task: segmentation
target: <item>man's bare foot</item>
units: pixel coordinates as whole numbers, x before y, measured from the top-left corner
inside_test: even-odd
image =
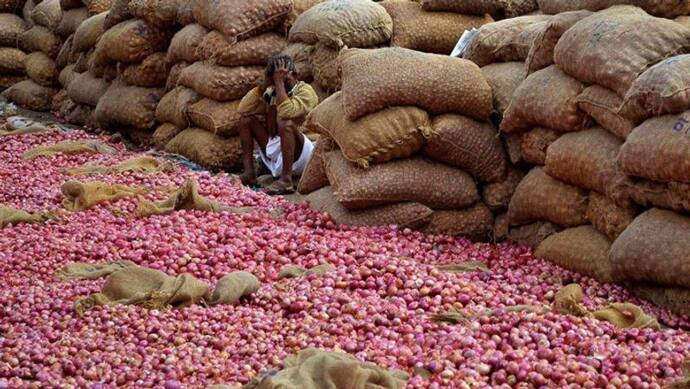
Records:
[[[253,173],[246,172],[240,175],[240,179],[243,185],[252,187],[256,185],[257,179],[255,174]]]
[[[278,195],[291,194],[295,192],[292,180],[282,178],[277,180],[267,187],[265,189],[265,193],[273,195]]]

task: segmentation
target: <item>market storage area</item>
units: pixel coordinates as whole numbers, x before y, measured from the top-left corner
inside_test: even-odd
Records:
[[[0,0],[0,259],[0,388],[86,387],[189,388],[525,388],[690,388],[690,20],[690,2],[651,0],[382,0],[41,0]],[[297,184],[298,195],[273,197],[240,184],[243,115],[239,100],[263,81],[270,59],[282,54],[293,58],[296,78],[310,85],[320,99],[299,128],[316,146]]]

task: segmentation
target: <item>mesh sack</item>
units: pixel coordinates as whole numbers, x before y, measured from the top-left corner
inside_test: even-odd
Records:
[[[298,17],[312,7],[317,4],[324,2],[326,0],[293,0],[293,5],[291,10],[285,23],[285,27],[288,32]]]
[[[649,301],[661,308],[666,309],[678,315],[685,315],[690,316],[690,290],[683,288],[670,288],[640,284],[628,285],[628,289],[635,297]]]
[[[238,111],[240,100],[228,102],[219,102],[205,98],[188,106],[187,113],[192,124],[197,127],[204,129],[220,136],[225,136],[238,135],[241,116]]]
[[[521,154],[521,142],[522,134],[512,134],[500,133],[501,137],[503,141],[504,146],[509,159],[513,165],[519,165],[524,162]]]
[[[524,66],[523,62],[506,62],[487,65],[481,68],[482,73],[486,79],[492,90],[493,94],[493,103],[494,107],[499,113],[503,114],[508,107],[515,91],[525,79],[527,75]]]
[[[173,37],[168,48],[168,60],[172,63],[182,62],[183,61],[191,63],[198,61],[200,58],[197,54],[197,48],[209,31],[204,27],[198,24],[189,24],[177,32]]]
[[[500,16],[505,16],[505,18],[514,18],[520,16],[531,14],[539,13],[539,6],[537,0],[509,0],[508,5],[503,12],[505,14]]]
[[[339,92],[328,98],[316,107],[306,118],[305,127],[309,130],[325,135],[336,142],[342,151],[344,157],[362,167],[368,167],[370,162],[379,163],[409,157],[421,149],[424,144],[424,135],[431,134],[431,121],[427,113],[417,107],[392,107],[368,115],[354,121],[349,121],[343,112],[342,93]]]
[[[79,104],[87,105],[91,107],[96,107],[99,101],[107,91],[110,84],[103,79],[95,77],[89,72],[85,72],[78,75],[69,85],[67,92],[70,99]]]
[[[141,19],[151,26],[162,29],[173,27],[177,21],[177,14],[179,6],[179,0],[131,0],[128,6],[129,10],[133,17]]]
[[[31,12],[31,17],[33,22],[38,25],[45,27],[51,31],[56,30],[62,18],[63,13],[60,4],[60,0],[44,0],[36,4],[36,5]]]
[[[647,208],[655,207],[665,209],[686,213],[690,213],[690,183],[670,182],[666,183],[644,180],[631,179],[625,187],[625,196],[630,199],[635,203]]]
[[[328,177],[325,170],[324,155],[327,153],[336,149],[335,142],[325,137],[321,137],[316,143],[314,150],[310,159],[301,175],[300,180],[297,187],[297,191],[301,194],[306,195],[329,185]],[[332,196],[332,192],[329,188],[329,196]]]
[[[492,234],[493,234],[492,239],[493,243],[499,243],[505,241],[508,237],[510,227],[508,222],[507,213],[504,212],[495,216]]]
[[[545,166],[546,161],[546,155],[548,147],[561,136],[561,133],[551,129],[539,127],[537,127],[520,135],[520,155],[525,162],[535,165]]]
[[[601,282],[613,283],[612,270],[608,255],[611,244],[607,237],[599,232],[591,226],[586,225],[567,229],[549,236],[536,249],[534,256],[545,259],[566,269],[597,280]]]
[[[518,185],[524,177],[525,173],[519,170],[513,168],[509,168],[506,177],[504,181],[485,185],[482,189],[482,200],[489,209],[493,211],[501,211],[507,209],[514,192]]]
[[[72,50],[74,53],[85,52],[95,47],[98,40],[104,31],[104,23],[107,12],[103,12],[90,17],[80,24],[76,31],[73,39]]]
[[[508,7],[509,0],[421,0],[422,10],[436,12],[443,11],[471,15],[482,15],[489,14],[494,15]]]
[[[219,31],[230,41],[243,40],[262,33],[274,30],[283,24],[292,6],[292,0],[256,0],[252,1],[240,0],[198,0],[193,11],[196,22],[210,29]]]
[[[26,52],[40,51],[46,54],[52,58],[55,58],[59,52],[62,45],[62,40],[56,35],[44,27],[37,25],[22,33],[19,40],[19,47]]]
[[[532,73],[541,69],[548,67],[554,63],[554,49],[560,38],[566,31],[579,21],[591,15],[591,11],[584,10],[578,11],[565,12],[555,16],[536,34],[526,59],[525,63],[528,73]]]
[[[64,12],[61,20],[56,30],[57,34],[63,37],[67,37],[72,34],[76,32],[77,28],[87,19],[89,18],[89,14],[87,9],[84,7],[73,9]]]
[[[16,47],[20,36],[27,28],[26,24],[23,19],[16,15],[7,13],[0,13],[0,46]]]
[[[143,61],[146,57],[159,51],[166,51],[169,37],[167,31],[156,29],[149,26],[143,21],[134,19],[123,22],[105,31],[99,40],[96,46],[96,53],[111,61],[115,61],[129,63],[137,63]]]
[[[26,56],[25,63],[26,75],[39,85],[48,86],[52,86],[57,83],[59,73],[54,61],[44,53],[40,52],[35,52]]]
[[[185,62],[181,62],[176,64],[171,67],[166,84],[166,90],[169,91],[173,89],[178,86],[179,78],[182,72],[189,64]]]
[[[187,128],[189,125],[188,110],[189,106],[197,102],[200,98],[196,92],[188,88],[180,86],[165,94],[157,106],[155,114],[156,120],[161,123],[169,122],[181,129]]]
[[[538,247],[546,238],[559,231],[563,228],[548,222],[536,222],[533,223],[517,227],[510,228],[508,235],[508,240],[512,242],[530,247],[534,249]]]
[[[596,192],[590,192],[589,197],[589,201],[586,216],[588,220],[593,226],[597,230],[608,237],[613,242],[633,220],[635,216],[635,211],[631,206],[621,207],[617,205],[612,201],[606,197]]]
[[[70,35],[65,41],[62,46],[55,60],[55,66],[59,69],[64,68],[68,63],[72,63],[76,61],[76,58],[72,58],[71,52],[71,48],[73,40],[73,35]]]
[[[511,225],[519,225],[531,223],[537,221],[548,221],[558,225],[567,227],[581,225],[586,222],[587,198],[588,192],[584,190],[559,181],[549,176],[539,167],[534,167],[515,189],[508,208],[508,215]]]
[[[340,48],[344,46],[353,47],[369,47],[383,44],[390,39],[393,27],[393,22],[391,17],[381,5],[368,0],[329,0],[316,5],[301,14],[294,22],[289,34],[289,41],[294,42],[300,42],[313,45],[320,42],[334,48]]]
[[[114,0],[90,0],[87,5],[88,10],[90,15],[94,16],[110,10],[113,4]]]
[[[16,103],[20,106],[27,109],[37,111],[50,111],[53,96],[57,93],[56,89],[39,85],[31,80],[25,80],[15,84],[4,91],[2,95],[9,100]]]
[[[338,70],[338,59],[339,51],[328,47],[320,43],[317,43],[311,56],[310,57],[310,66],[312,70],[313,77],[316,82],[324,88],[328,90],[339,90],[342,82]]]
[[[119,75],[123,81],[129,85],[145,87],[161,87],[165,86],[170,68],[170,64],[167,59],[167,54],[163,52],[159,52],[148,56],[140,63],[127,66],[120,66],[119,71]]]
[[[114,82],[100,99],[96,107],[95,114],[96,119],[103,129],[117,128],[119,126],[128,126],[139,129],[151,129],[155,123],[155,109],[163,94],[162,89],[127,86],[119,82]]]
[[[22,50],[13,48],[0,47],[0,71],[3,75],[10,74],[25,74],[25,61],[27,56]]]
[[[171,123],[163,123],[153,132],[152,139],[153,145],[159,149],[165,149],[166,145],[178,134],[183,130]]]
[[[21,8],[21,14],[28,28],[32,28],[35,24],[31,17],[31,13],[35,5],[34,0],[21,0],[19,3],[24,2],[23,6],[19,4],[19,8]],[[11,11],[2,11],[2,5],[0,5],[0,12],[10,12],[15,13],[18,9]],[[14,0],[5,0],[5,5],[9,3],[16,1]]]
[[[355,226],[379,226],[396,225],[400,228],[417,228],[422,226],[428,222],[430,216],[433,212],[431,209],[419,203],[409,202],[386,205],[360,210],[349,210],[341,205],[337,200],[333,193],[333,189],[328,186],[309,194],[307,200],[311,207],[321,212],[327,212],[336,223]]]
[[[220,137],[202,129],[196,128],[188,128],[176,135],[166,146],[165,151],[172,153],[179,154],[197,163],[206,168],[214,170],[238,170],[241,166],[241,144],[238,137],[228,139]]]
[[[460,210],[451,210],[435,211],[430,217],[429,224],[422,228],[421,231],[428,234],[442,234],[452,236],[461,236],[474,241],[487,241],[491,239],[494,221],[492,212],[481,202],[469,208]]]
[[[2,91],[8,88],[17,83],[26,79],[26,76],[22,75],[0,75],[0,91]]]
[[[380,3],[388,12],[393,20],[393,32],[391,40],[391,46],[403,47],[414,50],[449,55],[463,32],[493,22],[492,18],[488,15],[478,16],[447,12],[427,12],[422,9],[422,5],[416,2],[401,0],[388,0]]]
[[[74,72],[74,65],[69,65],[64,68],[60,71],[58,78],[60,84],[62,85],[63,89],[67,89],[71,83],[80,73]]]
[[[194,90],[199,94],[217,101],[229,101],[242,98],[245,94],[261,82],[263,78],[265,70],[263,66],[243,67],[224,67],[202,62],[197,62],[188,66],[181,72],[178,83]]]
[[[192,24],[196,22],[194,18],[193,11],[193,5],[195,2],[195,0],[178,0],[178,7],[176,19],[177,23],[183,26]]]
[[[471,176],[459,169],[447,166],[418,157],[374,165],[367,169],[358,168],[347,161],[339,150],[325,154],[325,161],[326,170],[329,180],[335,191],[335,196],[342,205],[349,209],[359,209],[399,202],[418,202],[436,210],[465,208],[476,202],[479,196],[474,182]]]
[[[483,182],[499,182],[506,178],[507,158],[496,130],[490,123],[482,123],[460,115],[447,114],[433,118],[433,135],[429,137],[428,141],[423,151],[424,155],[430,158],[462,169]]]
[[[504,114],[504,118],[500,126],[501,130],[507,132],[514,132],[523,131],[535,126],[540,126],[562,131],[578,131],[589,126],[590,118],[583,112],[578,109],[575,99],[584,90],[584,84],[562,72],[557,66],[554,65],[531,74],[525,80],[515,91],[511,102]]]
[[[414,105],[432,114],[453,113],[466,115],[479,120],[487,120],[492,110],[492,98],[491,89],[477,66],[469,61],[438,55],[421,53],[401,48],[385,48],[372,50],[352,49],[342,51],[340,55],[340,66],[343,83],[343,105],[348,118],[354,120],[367,114],[391,106]],[[444,92],[438,94],[439,89]]]
[[[625,118],[618,113],[623,100],[611,90],[595,85],[586,88],[575,100],[579,109],[590,116],[602,127],[621,139],[626,139],[635,126],[633,122]]]
[[[111,6],[104,22],[104,30],[108,30],[120,23],[127,20],[132,18],[131,12],[129,10],[129,2],[132,0],[111,0]]]
[[[649,13],[658,16],[671,18],[676,16],[690,14],[690,4],[684,1],[652,0],[538,0],[541,11],[548,14],[557,14],[563,12],[577,10],[584,10],[597,11],[605,9],[615,5],[635,5],[640,7]]]
[[[215,64],[225,66],[243,66],[260,65],[265,66],[271,57],[281,52],[288,44],[287,39],[276,33],[266,33],[237,42],[231,43],[220,33],[216,31],[212,31],[206,35],[198,46],[196,53],[200,59],[207,60]]]
[[[307,82],[311,81],[313,77],[310,59],[314,49],[314,46],[298,43],[293,43],[282,50],[281,54],[290,56],[295,64],[296,70],[296,79]]]

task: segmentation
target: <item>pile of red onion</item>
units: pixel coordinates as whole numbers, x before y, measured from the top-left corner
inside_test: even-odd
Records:
[[[155,188],[180,185],[189,174],[197,175],[202,193],[232,206],[255,206],[256,212],[244,215],[180,211],[170,215],[142,219],[135,217],[133,198],[101,205],[84,212],[67,213],[61,220],[45,224],[8,226],[0,231],[0,388],[68,386],[99,388],[122,386],[153,388],[199,388],[218,383],[238,384],[279,365],[286,356],[306,347],[341,349],[380,366],[402,369],[410,373],[409,388],[548,387],[617,388],[658,388],[682,375],[681,362],[690,355],[690,321],[635,299],[620,287],[601,284],[534,258],[528,249],[507,245],[472,244],[465,240],[389,228],[352,228],[336,226],[326,215],[316,213],[303,204],[297,205],[242,188],[233,176],[199,173],[180,167],[171,173],[77,176],[81,179]],[[195,307],[161,312],[130,306],[100,307],[78,318],[73,311],[74,298],[98,291],[104,280],[59,282],[52,275],[60,266],[76,261],[99,263],[124,259],[175,275],[186,271],[212,284],[232,270],[247,270],[262,280],[260,292],[236,306]],[[79,132],[0,137],[0,203],[35,211],[61,207],[60,185],[70,177],[62,170],[94,161],[111,164],[136,155],[120,146],[118,156],[88,154],[21,160],[23,151],[60,141],[98,138]],[[555,314],[501,313],[501,308],[518,304],[549,304],[560,287],[569,282],[580,282],[588,296],[585,302],[589,309],[620,301],[634,302],[671,329],[662,330],[618,330],[607,323]],[[285,264],[296,264],[307,268],[324,263],[335,265],[337,271],[278,282],[278,273]],[[464,324],[434,323],[429,317],[456,307],[469,314],[491,308],[500,314],[473,318]],[[483,261],[492,273],[442,273],[434,266],[472,260]],[[151,198],[162,198],[162,192],[147,195]],[[285,212],[275,217],[277,208]]]

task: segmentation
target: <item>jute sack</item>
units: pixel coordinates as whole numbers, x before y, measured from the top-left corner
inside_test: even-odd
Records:
[[[39,157],[49,157],[58,154],[73,155],[83,153],[99,153],[113,155],[117,153],[117,150],[109,145],[99,141],[83,140],[85,141],[66,141],[44,146],[38,146],[23,153],[21,158],[26,161],[29,161]]]
[[[318,211],[328,213],[336,223],[354,226],[381,226],[396,225],[402,228],[418,228],[428,223],[430,217],[433,212],[431,209],[421,204],[412,202],[405,202],[374,207],[361,210],[349,210],[339,203],[334,195],[333,190],[330,186],[326,186],[311,193],[307,196],[307,200],[312,208]]]
[[[6,89],[19,82],[26,80],[26,76],[22,75],[0,75],[0,92]]]
[[[510,228],[508,221],[507,213],[503,212],[495,216],[492,234],[493,234],[492,241],[494,243],[499,243],[507,240]]]
[[[212,63],[224,66],[238,66],[265,65],[271,57],[279,53],[288,45],[288,41],[282,36],[273,32],[266,33],[237,42],[231,43],[220,33],[216,31],[212,31],[206,34],[198,46],[196,53],[199,59],[207,60]]]
[[[421,0],[422,9],[425,11],[439,12],[440,11],[451,12],[470,15],[482,15],[489,14],[494,15],[507,8],[508,4],[510,0]]]
[[[171,153],[179,154],[209,169],[216,170],[237,170],[241,165],[241,145],[238,137],[228,139],[220,137],[202,129],[192,127],[184,130],[177,135],[167,144],[165,150]]]
[[[289,31],[297,18],[298,17],[312,7],[317,4],[324,2],[326,0],[293,0],[293,5],[291,10],[285,23],[286,31]]]
[[[47,221],[52,217],[50,212],[32,213],[27,212],[21,209],[17,209],[13,207],[0,204],[0,228],[1,228],[7,225],[14,225],[22,223],[38,223]]]
[[[0,12],[5,13],[13,13],[17,11],[23,7],[24,1],[22,0],[2,0],[4,1],[0,1]]]
[[[47,86],[54,86],[57,82],[58,76],[59,74],[54,61],[44,53],[40,52],[35,52],[26,56],[25,63],[26,74],[35,82],[40,85]]]
[[[417,2],[398,0],[387,0],[380,3],[393,18],[393,32],[390,45],[419,51],[449,55],[452,51],[463,32],[493,22],[492,18],[488,15],[478,16],[447,12],[427,12],[422,9],[422,5]]]
[[[620,110],[621,114],[635,123],[639,123],[650,117],[668,114],[678,114],[690,108],[690,55],[685,54],[672,57],[661,62],[644,71],[632,84],[625,97]]]
[[[159,52],[147,56],[141,63],[129,65],[119,64],[118,70],[120,78],[127,84],[132,86],[149,87],[161,87],[165,86],[170,68],[170,64],[167,59],[166,52]]]
[[[492,90],[493,94],[493,104],[495,109],[501,114],[503,114],[511,102],[515,91],[525,79],[527,75],[524,66],[523,62],[506,62],[502,63],[496,63],[485,66],[481,68],[482,73],[486,79]]]
[[[27,56],[22,50],[14,48],[4,47],[0,47],[0,72],[4,74],[25,74],[25,63]]]
[[[619,112],[623,100],[611,90],[595,85],[586,88],[575,100],[579,109],[590,116],[602,127],[621,139],[625,140],[635,126],[633,122],[623,117]]]
[[[429,224],[422,228],[422,232],[429,234],[440,234],[452,236],[461,236],[474,241],[486,241],[490,240],[494,222],[494,218],[492,213],[483,203],[480,202],[468,208],[460,210],[453,210],[435,211],[430,217]]]
[[[178,86],[179,77],[184,69],[189,66],[187,62],[181,62],[172,66],[170,70],[166,84],[166,90],[169,91],[173,89]]]
[[[563,34],[577,22],[587,17],[592,15],[592,11],[582,10],[561,13],[555,16],[546,24],[545,28],[539,31],[535,36],[525,62],[528,74],[530,74],[541,69],[548,67],[554,63],[554,50],[558,41]]]
[[[631,179],[626,182],[625,189],[625,195],[635,203],[647,208],[655,207],[665,209],[672,210],[683,213],[690,213],[690,183],[670,182],[666,183],[644,180]]]
[[[196,22],[210,29],[220,31],[230,42],[246,39],[264,32],[273,31],[284,23],[292,6],[292,0],[256,0],[252,1],[240,0],[198,0],[194,10]],[[208,4],[198,5],[204,2]]]
[[[67,210],[76,212],[88,209],[98,204],[106,202],[114,202],[124,198],[131,197],[143,191],[140,189],[117,184],[111,185],[100,181],[84,182],[86,183],[71,180],[64,183],[61,187],[61,191],[64,197],[62,203]]]
[[[524,178],[525,173],[519,170],[513,168],[509,168],[505,179],[504,181],[485,185],[482,189],[482,200],[491,211],[501,211],[507,209],[514,192],[520,182]]]
[[[554,51],[554,62],[565,72],[583,82],[607,87],[623,98],[635,79],[647,68],[672,55],[683,54],[690,50],[690,30],[671,20],[652,17],[634,7],[615,7],[583,19],[563,34]]]
[[[178,134],[183,130],[173,124],[169,123],[164,123],[157,127],[152,136],[152,141],[154,146],[159,149],[165,149],[166,145]]]
[[[192,24],[196,22],[194,18],[193,11],[193,6],[196,0],[178,0],[178,7],[176,19],[177,23],[184,26]]]
[[[214,65],[203,62],[196,62],[186,67],[181,73],[177,84],[191,88],[200,94],[211,99],[222,102],[240,99],[250,90],[261,82],[263,78],[265,69],[264,66],[238,67],[226,67]]]
[[[330,264],[320,264],[312,267],[308,269],[297,265],[287,265],[282,267],[279,273],[278,278],[280,280],[284,279],[293,278],[307,277],[311,275],[321,275],[330,272],[335,271],[336,267]]]
[[[605,9],[615,5],[634,5],[642,8],[647,12],[653,15],[662,17],[671,18],[690,13],[690,4],[684,1],[654,0],[538,0],[541,11],[547,14],[557,14],[563,12],[575,10],[584,10],[597,11]]]
[[[87,6],[90,15],[96,15],[110,10],[113,4],[114,0],[89,0]]]
[[[98,102],[95,112],[96,119],[103,129],[116,128],[119,126],[129,126],[140,129],[151,129],[155,124],[155,109],[163,94],[163,89],[127,86],[117,80],[111,84],[107,91]]]
[[[547,148],[563,134],[551,129],[541,127],[537,127],[520,135],[521,139],[520,144],[520,155],[525,162],[535,165],[545,166],[546,160]]]
[[[296,190],[301,194],[306,195],[329,185],[328,177],[325,170],[325,165],[324,158],[325,154],[336,149],[335,142],[326,137],[321,137],[316,143],[313,153],[302,174]]]
[[[17,83],[5,90],[2,94],[7,99],[16,103],[24,108],[36,111],[46,111],[50,110],[52,100],[53,96],[57,93],[56,89],[39,85],[31,80],[25,80]]]
[[[611,244],[607,237],[591,226],[586,225],[563,230],[548,237],[539,245],[535,252],[535,256],[545,259],[566,269],[595,279],[599,281],[608,283],[613,282],[612,270],[608,255]]]
[[[187,106],[187,114],[191,123],[195,126],[204,129],[217,135],[225,137],[238,135],[240,122],[242,118],[238,111],[240,100],[225,102],[218,102],[208,98],[204,98]]]
[[[103,12],[90,17],[79,25],[75,32],[72,45],[72,52],[75,53],[85,52],[95,47],[98,40],[104,31],[104,24],[105,18],[108,12]]]
[[[603,129],[597,127],[587,130],[565,134],[559,138],[548,147],[547,151],[545,171],[549,175],[572,185],[596,191],[607,196],[613,200],[618,202],[623,199],[620,183],[624,180],[623,174],[619,172],[616,166],[616,158],[621,147],[622,141]]]
[[[55,60],[55,66],[59,69],[64,68],[67,64],[76,62],[76,56],[74,59],[71,53],[71,47],[73,40],[73,35],[70,35],[65,41],[62,46]]]
[[[396,159],[408,158],[424,146],[424,138],[432,132],[432,126],[431,121],[427,113],[417,107],[392,107],[368,115],[354,121],[348,120],[343,111],[342,92],[338,92],[328,98],[316,107],[307,117],[304,124],[307,129],[324,135],[336,142],[342,151],[344,157],[362,167],[366,168],[372,163],[380,163]]]
[[[69,10],[83,7],[85,4],[80,0],[60,0],[60,5],[62,10]]]
[[[331,47],[339,49],[344,46],[351,47],[369,47],[383,44],[390,39],[393,28],[393,22],[391,17],[381,5],[367,0],[330,0],[315,5],[303,13],[295,20],[289,33],[289,41],[298,42],[314,45],[319,41]]]
[[[583,225],[586,221],[586,213],[588,202],[587,191],[556,180],[545,173],[541,167],[534,167],[518,185],[511,199],[508,209],[508,215],[511,225],[519,225],[531,223],[537,221],[548,221],[558,225],[567,227]]]
[[[109,8],[109,12],[106,17],[104,24],[104,30],[108,30],[120,23],[132,18],[131,12],[129,10],[129,2],[132,0],[111,0],[112,4]]]
[[[55,58],[59,52],[62,45],[62,41],[60,38],[45,27],[36,25],[22,33],[19,39],[19,47],[26,52],[41,51],[52,58]]]
[[[183,129],[189,127],[188,107],[199,100],[200,96],[193,90],[180,86],[165,94],[160,101],[156,108],[155,117],[158,122],[163,123],[167,122],[173,124],[177,127]]]
[[[208,30],[204,27],[198,24],[189,24],[177,32],[172,38],[167,53],[168,59],[170,63],[175,63],[183,61],[191,63],[198,61],[200,58],[197,52],[197,48],[204,38],[208,33]]]
[[[235,271],[219,279],[213,292],[208,301],[209,305],[228,304],[236,304],[243,298],[250,296],[259,290],[260,286],[260,281],[251,273],[244,271]]]
[[[145,174],[149,174],[163,171],[168,172],[172,171],[173,167],[172,163],[165,161],[161,161],[153,157],[147,156],[133,157],[118,163],[110,165],[105,165],[98,163],[90,162],[78,167],[74,168],[65,169],[64,172],[69,175],[81,175],[104,174],[130,172]]]
[[[153,28],[149,26],[142,20],[133,19],[120,23],[104,32],[98,41],[96,48],[96,53],[111,61],[115,61],[129,63],[137,63],[142,61],[148,56],[157,52],[166,50],[169,38],[167,31]]]
[[[586,215],[587,219],[592,225],[597,230],[608,237],[613,242],[633,220],[635,216],[635,211],[633,207],[629,206],[623,207],[616,205],[613,201],[602,195],[593,191],[589,195],[589,201]]]
[[[432,114],[453,113],[462,114],[482,121],[488,119],[492,109],[492,101],[491,88],[484,78],[479,67],[469,61],[445,56],[421,53],[401,48],[385,48],[373,50],[355,49],[343,50],[340,55],[344,111],[349,119],[354,120],[367,114],[391,106],[414,105]],[[436,93],[439,89],[443,90],[442,94]]]
[[[338,59],[339,51],[331,48],[321,43],[317,43],[314,48],[309,60],[314,80],[325,89],[333,91],[341,88],[342,81],[338,69]]]
[[[62,69],[62,70],[59,74],[58,79],[64,90],[68,88],[70,84],[80,73],[74,72],[74,65],[69,65]]]
[[[633,130],[621,148],[618,157],[618,166],[625,174],[657,181],[667,182],[669,181],[690,182],[690,139],[687,135],[690,129],[690,110],[678,115],[670,115],[649,119]]]
[[[575,100],[584,89],[584,84],[562,72],[557,66],[553,65],[531,74],[525,80],[515,91],[511,102],[504,114],[504,118],[500,126],[501,130],[509,133],[527,130],[535,126],[545,127],[561,131],[578,131],[587,127],[590,121],[589,117],[577,107]]]
[[[358,168],[346,160],[340,151],[326,153],[325,160],[326,171],[337,200],[348,209],[359,209],[399,202],[418,202],[437,210],[466,208],[476,202],[479,198],[474,181],[470,175],[458,169],[417,157],[380,164],[373,165],[368,169]]]
[[[522,134],[518,133],[509,134],[501,132],[500,134],[507,154],[509,159],[513,165],[519,165],[524,162],[522,158],[521,151],[521,142]]]
[[[27,28],[32,28],[35,24],[31,17],[31,12],[35,6],[35,2],[32,0],[22,0],[18,1],[14,0],[5,0],[2,2],[0,2],[0,12],[16,13],[21,15],[27,26]],[[14,5],[19,8],[13,8],[10,12],[2,9],[12,3],[16,3]],[[21,13],[17,12],[21,10]]]
[[[176,22],[179,5],[179,0],[131,0],[128,6],[129,10],[133,17],[141,19],[151,26],[163,29],[173,27]]]
[[[690,316],[690,290],[682,288],[670,288],[639,284],[629,285],[627,289],[636,297],[642,299],[649,301],[662,308],[669,310],[677,315],[686,315]]]
[[[97,128],[95,121],[92,114],[93,110],[91,106],[77,104],[70,114],[65,118],[66,122],[72,124],[80,126],[84,126],[88,128]]]
[[[613,244],[611,248],[610,256],[614,274],[617,280],[632,282],[645,282],[672,287],[690,287],[690,281],[687,276],[690,266],[690,218],[681,215],[670,211],[655,209],[651,209],[637,217],[623,232]]]
[[[31,12],[32,21],[36,24],[45,27],[50,30],[56,30],[62,18],[63,14],[60,4],[60,0],[43,0],[36,5]]]
[[[423,154],[430,158],[464,170],[483,182],[499,182],[506,178],[507,158],[496,129],[489,123],[482,123],[460,115],[446,114],[435,117],[433,121],[433,132],[423,150]]]
[[[63,37],[67,37],[76,32],[77,28],[89,17],[88,10],[84,7],[80,7],[82,8],[72,9],[64,12],[61,20],[56,30],[56,33]]]
[[[107,91],[110,84],[103,79],[95,77],[89,72],[85,72],[80,74],[71,82],[67,88],[67,92],[70,99],[79,104],[84,104],[92,107],[96,107],[99,101]]]
[[[20,36],[27,28],[26,24],[23,19],[16,15],[7,13],[0,13],[0,46],[16,47]]]
[[[517,227],[510,228],[507,239],[514,243],[527,246],[536,249],[546,238],[559,231],[563,228],[548,222],[536,222],[533,223]]]
[[[103,76],[104,68],[103,66],[95,66],[94,61],[94,49],[88,50],[90,51],[80,53],[77,60],[74,64],[74,71],[78,73],[82,73],[89,70],[93,63],[94,68],[91,72],[95,75],[102,77]]]
[[[296,79],[307,82],[311,81],[313,77],[310,59],[314,49],[314,46],[298,43],[293,43],[282,50],[281,54],[290,56],[295,64],[296,70]]]

